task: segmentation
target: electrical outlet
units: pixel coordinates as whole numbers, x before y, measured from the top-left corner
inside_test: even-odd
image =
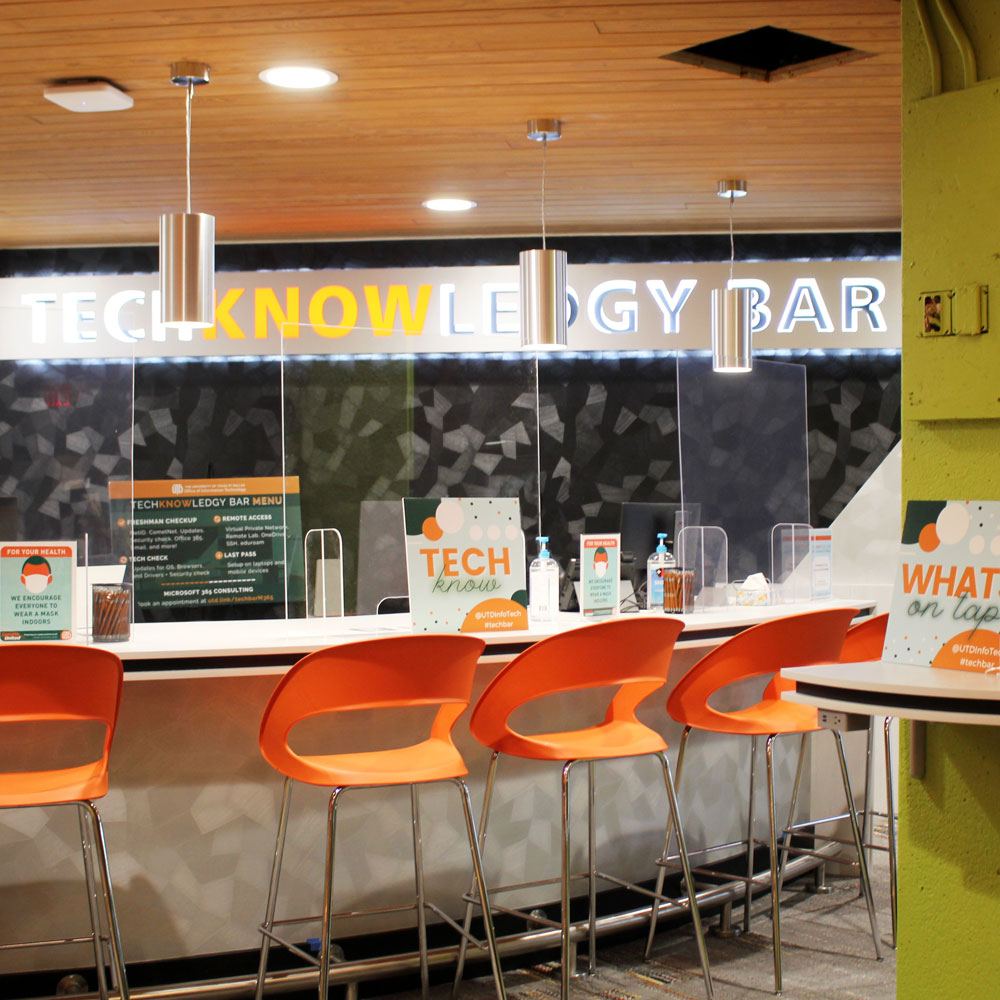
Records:
[[[975,284],[959,286],[955,291],[953,303],[953,330],[956,335],[978,335],[988,332],[988,287]]]
[[[952,300],[955,293],[951,290],[921,292],[919,297],[921,306],[921,321],[920,337],[934,337],[949,336],[953,334],[952,315]]]

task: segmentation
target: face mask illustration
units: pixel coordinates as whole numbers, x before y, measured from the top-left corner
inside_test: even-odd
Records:
[[[599,579],[607,574],[609,564],[607,552],[602,546],[595,551],[594,558],[594,570],[595,574]]]
[[[40,557],[34,556],[25,561],[20,578],[21,582],[28,591],[35,594],[41,593],[52,581],[51,569],[46,560]]]

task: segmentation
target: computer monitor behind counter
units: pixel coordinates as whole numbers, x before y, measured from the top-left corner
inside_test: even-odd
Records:
[[[681,527],[700,524],[701,505],[676,502],[627,502],[622,503],[620,527],[622,553],[631,552],[634,560],[634,570],[636,577],[636,590],[645,580],[647,560],[657,545],[657,534],[665,533],[668,550],[673,551],[677,532]]]

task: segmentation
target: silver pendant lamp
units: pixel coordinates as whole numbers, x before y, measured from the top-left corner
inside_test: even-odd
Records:
[[[745,373],[752,371],[751,314],[749,302],[749,289],[732,287],[735,255],[733,229],[733,207],[736,199],[747,195],[746,180],[730,179],[718,182],[717,196],[729,199],[729,229],[731,254],[729,280],[725,288],[712,289],[711,316],[713,371],[725,373]]]
[[[547,142],[561,139],[561,121],[554,119],[533,119],[527,123],[527,138],[541,142],[543,150],[541,196],[542,248],[520,252],[520,307],[522,347],[532,349],[558,349],[567,347],[567,256],[565,251],[546,249],[545,184]]]
[[[209,83],[209,66],[199,62],[178,62],[171,65],[171,79],[174,84],[186,87],[186,175],[187,199],[185,212],[164,214],[160,216],[159,238],[160,285],[162,325],[185,330],[214,326],[214,276],[215,216],[191,212],[191,113],[194,87]]]

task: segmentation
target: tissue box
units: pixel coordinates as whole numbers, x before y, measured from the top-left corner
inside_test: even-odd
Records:
[[[739,606],[763,606],[770,604],[770,588],[767,580],[760,574],[755,574],[736,584],[735,603]]]

